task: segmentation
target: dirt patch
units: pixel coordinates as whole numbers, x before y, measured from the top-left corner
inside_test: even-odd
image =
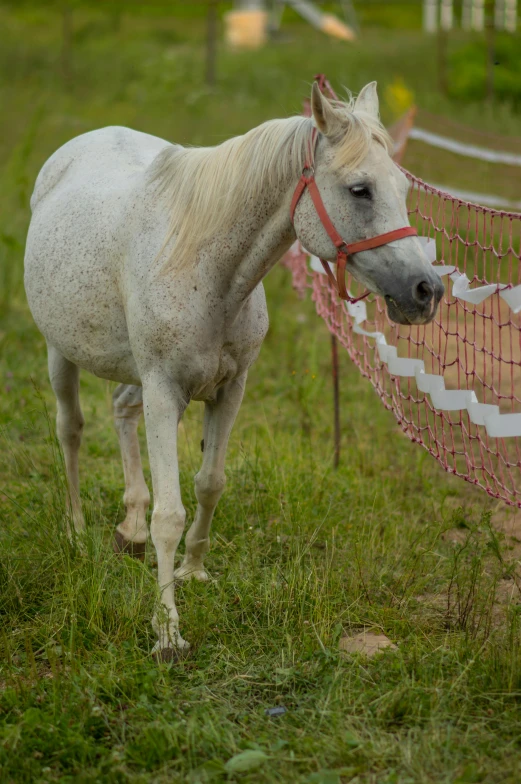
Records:
[[[368,630],[364,630],[355,635],[342,637],[339,642],[339,650],[344,653],[349,654],[360,653],[369,657],[373,657],[387,648],[397,651],[397,647],[385,634],[377,633]]]

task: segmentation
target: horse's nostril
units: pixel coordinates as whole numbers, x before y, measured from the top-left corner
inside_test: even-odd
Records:
[[[425,305],[429,304],[432,300],[434,295],[434,288],[429,282],[425,281],[421,281],[413,286],[412,294],[414,301],[421,305]]]

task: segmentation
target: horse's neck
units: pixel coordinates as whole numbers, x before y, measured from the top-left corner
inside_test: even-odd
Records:
[[[216,273],[220,280],[229,315],[233,318],[256,287],[287,250],[295,239],[295,233],[289,217],[289,208],[294,184],[281,184],[280,189],[274,189],[254,204],[250,205],[244,210],[233,229],[225,238],[217,238],[214,246],[205,256],[208,273],[215,279]]]

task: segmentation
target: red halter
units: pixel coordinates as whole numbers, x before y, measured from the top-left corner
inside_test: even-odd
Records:
[[[324,205],[314,177],[314,150],[317,139],[317,130],[314,128],[308,153],[308,157],[293,196],[290,208],[290,217],[293,224],[295,210],[298,203],[307,187],[319,218],[325,230],[337,249],[337,275],[336,280],[328,263],[322,259],[320,260],[332,284],[337,291],[340,298],[354,303],[368,296],[370,292],[368,291],[360,297],[352,298],[347,292],[345,280],[345,274],[348,257],[354,253],[375,248],[405,237],[417,235],[417,230],[410,226],[401,228],[358,242],[347,244],[336,230],[328,214]],[[307,170],[310,174],[306,175]]]

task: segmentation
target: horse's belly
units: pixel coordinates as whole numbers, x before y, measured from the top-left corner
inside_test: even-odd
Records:
[[[110,257],[90,253],[77,242],[74,247],[77,256],[70,252],[71,243],[55,242],[40,231],[37,220],[29,233],[26,252],[25,279],[27,298],[35,321],[46,340],[72,362],[100,377],[124,383],[140,384],[139,376],[130,345],[124,309]]]
[[[61,352],[71,362],[101,378],[136,385],[140,384],[139,375],[129,342],[123,310],[112,303],[106,307],[101,307],[98,300],[96,308],[87,306],[79,308],[77,302],[65,300],[55,292],[49,292],[49,302],[52,302],[52,309],[42,306],[44,300],[38,299],[37,303],[30,302],[35,322],[48,342]],[[105,320],[100,318],[104,311],[106,315]]]
[[[141,385],[139,373],[133,356],[128,345],[120,344],[116,345],[100,344],[93,342],[79,350],[75,346],[62,342],[61,346],[53,343],[63,354],[68,359],[97,377],[121,383],[136,385]]]

